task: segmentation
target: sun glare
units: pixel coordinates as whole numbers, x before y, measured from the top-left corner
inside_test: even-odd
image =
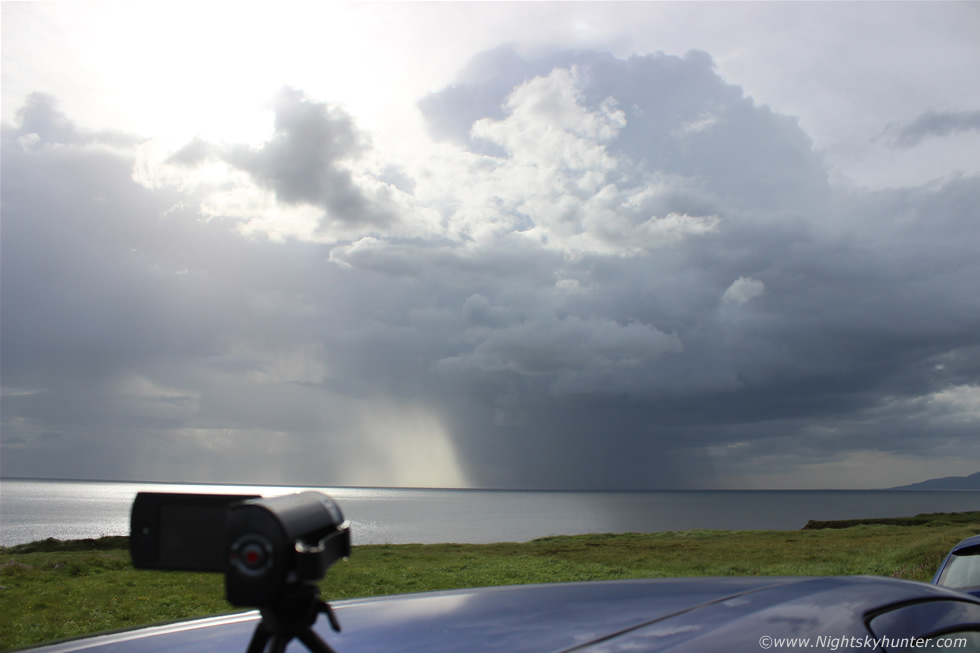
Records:
[[[397,47],[400,38],[379,36],[376,31],[389,32],[399,27],[379,9],[339,3],[277,3],[273,22],[262,7],[220,2],[190,3],[29,3],[4,9],[5,57],[28,63],[4,68],[4,119],[10,121],[28,93],[42,91],[57,96],[73,119],[86,127],[117,130],[148,138],[189,139],[195,135],[230,142],[256,143],[270,136],[272,124],[271,99],[284,85],[299,88],[322,101],[345,104],[369,126],[384,125],[394,106],[411,105],[418,98],[396,99],[415,85],[411,65]],[[58,53],[57,67],[48,56],[17,56],[22,52]],[[50,88],[38,87],[39,80],[51,80],[50,69],[59,71]]]

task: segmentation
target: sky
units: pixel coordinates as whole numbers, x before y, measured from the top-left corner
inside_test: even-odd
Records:
[[[186,3],[3,3],[0,195],[0,472],[3,476],[260,484],[578,489],[854,489],[887,487],[980,470],[980,2],[600,3]]]

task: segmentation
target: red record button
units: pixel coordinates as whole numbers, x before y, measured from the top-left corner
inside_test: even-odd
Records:
[[[246,546],[243,551],[243,558],[246,565],[251,568],[257,568],[262,566],[265,557],[264,553],[257,544],[251,543]]]

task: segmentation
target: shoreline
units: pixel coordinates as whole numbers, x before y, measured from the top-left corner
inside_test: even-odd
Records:
[[[363,544],[354,545],[355,548],[377,546],[488,546],[501,544],[518,545],[558,539],[572,539],[613,538],[623,536],[680,535],[694,533],[791,533],[803,531],[838,530],[861,526],[966,526],[972,524],[980,524],[980,511],[922,513],[906,517],[898,517],[840,520],[809,520],[800,530],[760,529],[691,529],[675,531],[604,533],[547,536],[523,542],[498,542],[482,544],[453,542],[439,543]],[[129,535],[105,535],[98,538],[60,539],[51,537],[30,542],[0,547],[0,555],[9,554],[68,551],[86,551],[128,549]]]

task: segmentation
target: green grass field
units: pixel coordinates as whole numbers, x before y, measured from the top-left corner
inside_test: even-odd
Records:
[[[351,558],[332,567],[321,587],[327,600],[400,593],[496,585],[635,578],[753,575],[836,575],[869,574],[927,581],[953,544],[980,531],[980,512],[920,516],[915,519],[812,523],[802,531],[692,531],[645,534],[604,534],[545,538],[525,543],[406,545],[369,545],[355,547]],[[223,598],[223,580],[220,574],[137,571],[130,564],[126,537],[66,542],[52,540],[0,549],[0,650],[108,630],[233,611]]]

